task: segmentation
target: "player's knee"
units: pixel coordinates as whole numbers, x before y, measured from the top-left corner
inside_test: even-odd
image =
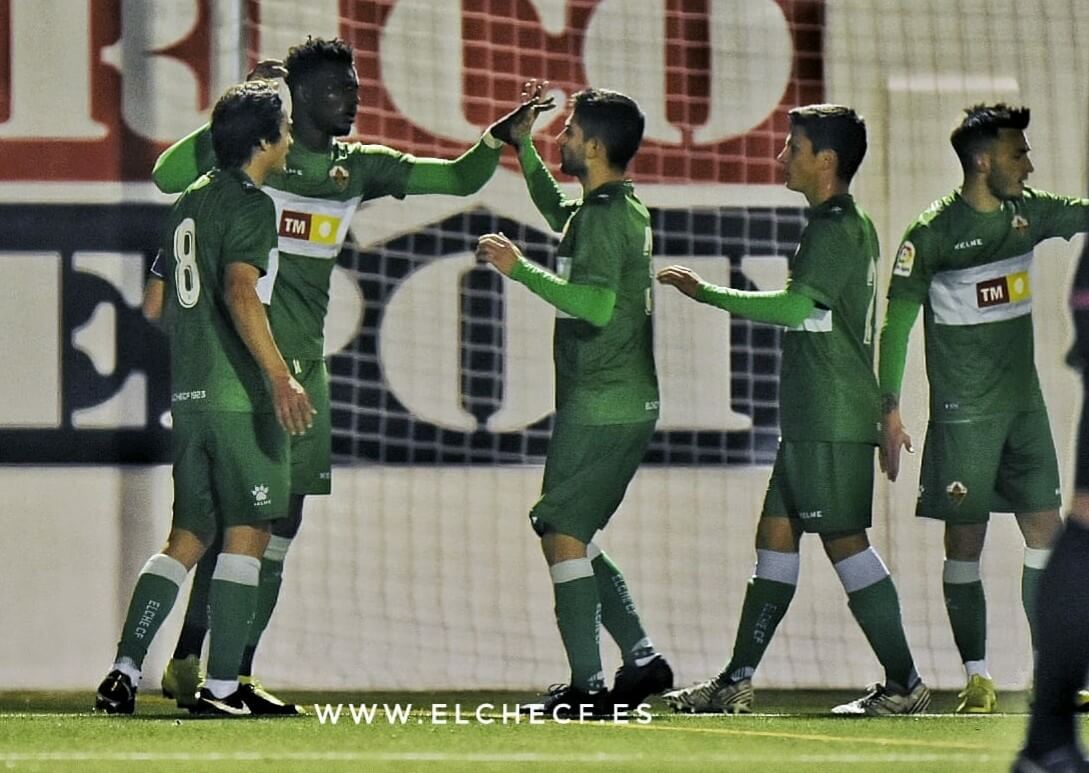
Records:
[[[822,544],[829,559],[834,563],[863,552],[871,546],[865,531],[843,533],[821,535]]]

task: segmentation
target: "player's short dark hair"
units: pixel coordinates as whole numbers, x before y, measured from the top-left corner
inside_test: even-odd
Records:
[[[294,92],[297,86],[329,65],[351,67],[354,63],[354,53],[350,44],[339,38],[330,40],[308,36],[306,41],[290,48],[284,64],[287,71],[286,82],[290,90]]]
[[[951,143],[965,172],[971,171],[973,157],[996,139],[1001,129],[1011,129],[1023,131],[1028,127],[1030,120],[1030,110],[1026,107],[1013,107],[1003,102],[990,105],[981,103],[966,108],[960,124],[955,127],[950,136]]]
[[[640,146],[645,126],[645,117],[635,100],[621,93],[605,89],[589,88],[578,92],[572,96],[573,115],[583,132],[584,139],[597,138],[604,144],[609,164],[623,171],[634,156]]]
[[[246,164],[263,141],[274,144],[280,141],[283,116],[283,106],[276,85],[270,81],[256,80],[233,86],[226,91],[216,104],[212,114],[211,125],[212,144],[220,168],[237,168]]]
[[[795,108],[789,111],[790,127],[802,129],[811,142],[814,154],[824,150],[831,150],[837,154],[836,176],[843,182],[850,183],[867,153],[867,135],[865,121],[853,108],[832,104],[815,104]]]

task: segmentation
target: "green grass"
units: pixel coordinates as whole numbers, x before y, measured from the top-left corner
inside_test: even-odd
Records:
[[[512,704],[527,698],[524,694],[300,693],[289,696],[301,703],[413,704],[407,724],[390,725],[381,712],[373,725],[353,724],[346,707],[337,725],[319,723],[318,717],[232,720],[194,719],[159,697],[142,695],[135,717],[109,717],[90,714],[91,693],[0,692],[0,770],[33,771],[261,771],[386,771],[425,770],[432,773],[523,770],[602,771],[912,771],[1007,771],[1022,740],[1026,723],[1024,694],[1002,694],[1002,709],[1013,713],[983,717],[952,717],[953,695],[935,695],[931,716],[875,719],[832,718],[827,708],[858,695],[836,692],[759,692],[757,708],[766,714],[743,717],[673,715],[655,704],[650,724],[597,722],[582,724],[501,724],[498,709],[485,715],[496,719],[494,724],[453,725],[453,705],[458,703],[469,718],[480,703]],[[446,724],[432,724],[431,705],[447,704]]]

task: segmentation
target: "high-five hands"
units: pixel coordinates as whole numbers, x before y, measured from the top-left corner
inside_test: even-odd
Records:
[[[521,251],[510,239],[501,233],[487,234],[480,237],[476,253],[477,259],[491,264],[504,275],[509,276],[513,271],[515,266],[522,257]]]
[[[532,79],[524,84],[521,96],[522,101],[520,105],[494,123],[488,130],[492,136],[501,141],[516,147],[520,144],[521,140],[531,132],[534,122],[540,113],[555,108],[554,97],[544,95],[549,82]]]

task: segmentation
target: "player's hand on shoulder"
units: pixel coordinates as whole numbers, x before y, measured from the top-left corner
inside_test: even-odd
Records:
[[[656,275],[657,281],[664,285],[674,286],[689,297],[696,298],[702,281],[698,274],[685,266],[677,265],[672,265],[660,270]]]
[[[272,396],[276,415],[279,422],[288,433],[294,435],[304,434],[313,424],[313,417],[316,413],[305,390],[299,382],[288,373],[271,381]]]
[[[258,80],[265,80],[284,79],[287,75],[287,70],[282,60],[276,59],[266,59],[258,62],[248,74],[246,79],[247,81]]]
[[[515,266],[523,256],[520,250],[503,232],[484,235],[480,237],[475,255],[479,261],[490,263],[505,275],[509,276],[513,271]]]
[[[545,93],[549,82],[532,79],[524,84],[519,105],[489,127],[489,133],[495,138],[503,142],[517,147],[523,138],[529,135],[539,114],[555,107],[555,98]]]
[[[898,408],[893,408],[884,412],[881,424],[881,443],[879,449],[879,463],[881,469],[891,481],[895,481],[899,474],[901,455],[901,449],[906,449],[910,453],[914,453],[911,437],[904,426]]]

